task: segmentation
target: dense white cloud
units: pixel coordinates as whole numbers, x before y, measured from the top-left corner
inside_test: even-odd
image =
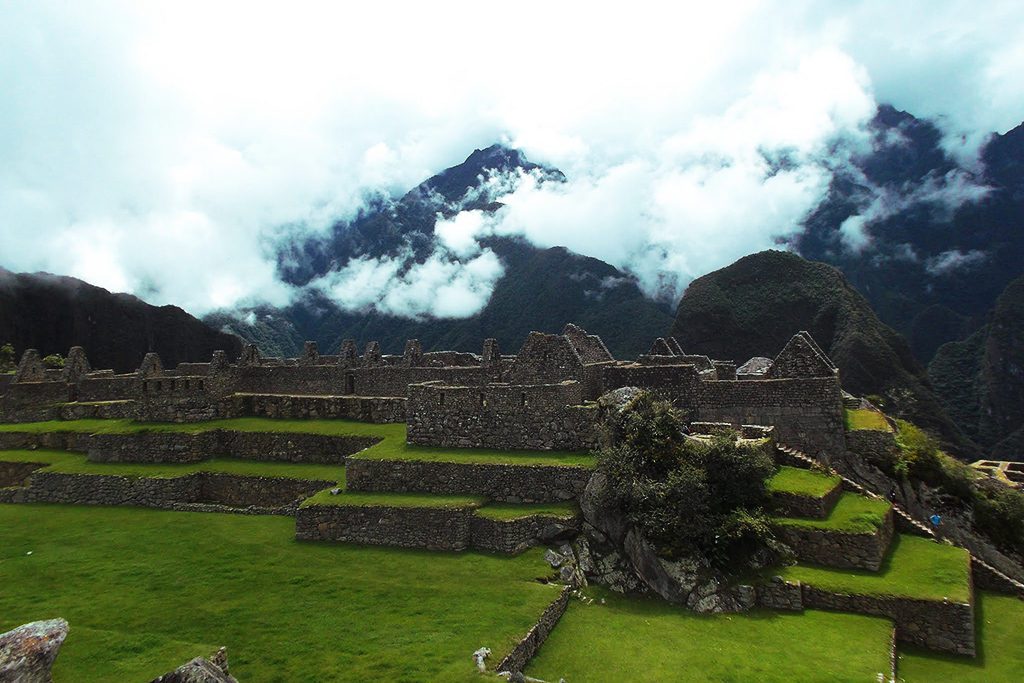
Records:
[[[496,139],[522,147],[531,157],[566,171],[567,185],[525,183],[493,188],[508,204],[495,220],[464,213],[440,224],[438,250],[424,263],[359,259],[317,283],[349,310],[371,306],[408,315],[465,315],[483,305],[502,269],[492,253],[480,250],[475,238],[492,232],[521,234],[541,245],[561,244],[632,270],[651,293],[675,294],[693,277],[792,234],[819,200],[842,156],[867,144],[863,126],[879,100],[941,122],[949,149],[969,161],[986,133],[1011,128],[1024,116],[1024,26],[1015,2],[880,2],[823,3],[746,1],[713,5],[637,3],[612,11],[591,4],[519,2],[514,8],[483,3],[199,3],[55,2],[4,3],[0,12],[0,265],[17,270],[47,269],[199,312],[264,300],[279,305],[296,294],[277,279],[273,257],[279,241],[317,232],[358,209],[369,191],[400,192]],[[947,196],[970,197],[973,190],[950,179],[935,186]],[[851,223],[850,245],[867,234]]]

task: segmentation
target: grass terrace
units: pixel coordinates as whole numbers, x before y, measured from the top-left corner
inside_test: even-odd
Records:
[[[586,604],[575,600],[525,673],[544,680],[657,682],[666,681],[743,681],[776,682],[807,681],[854,682],[875,681],[878,674],[888,675],[892,622],[876,617],[816,611],[785,613],[761,611],[729,615],[701,616],[657,600],[623,597],[593,586],[586,591],[596,601]]]
[[[510,521],[535,516],[545,516],[563,519],[572,519],[580,514],[579,508],[574,504],[570,503],[560,504],[555,503],[541,504],[518,504],[492,503],[482,507],[476,514],[481,517],[498,521]]]
[[[318,506],[378,506],[414,508],[418,507],[439,508],[478,508],[486,503],[486,497],[439,495],[411,493],[388,493],[345,491],[333,496],[328,488],[301,502],[301,507]]]
[[[0,424],[0,432],[60,432],[113,433],[166,432],[195,433],[217,429],[251,432],[297,433],[327,435],[376,437],[382,440],[354,457],[360,458],[410,460],[472,464],[502,464],[579,466],[594,467],[597,460],[590,454],[583,452],[480,449],[457,449],[411,446],[406,443],[406,424],[376,424],[336,419],[300,420],[261,418],[236,418],[192,423],[151,423],[120,419],[90,419],[7,424]]]
[[[779,492],[816,498],[821,498],[831,491],[840,483],[841,479],[838,475],[819,473],[811,470],[787,466],[781,466],[778,472],[767,481],[767,487],[770,492]]]
[[[861,533],[873,533],[881,527],[891,504],[884,500],[871,498],[844,491],[827,517],[823,519],[818,519],[787,517],[773,517],[773,523],[785,526],[820,529],[854,534]]]
[[[536,549],[515,557],[473,553],[445,553],[335,544],[300,543],[293,539],[294,521],[284,517],[172,512],[133,508],[48,505],[0,505],[0,633],[33,620],[62,616],[72,625],[54,669],[56,682],[88,681],[97,683],[150,680],[199,655],[207,656],[222,644],[228,646],[232,673],[242,681],[479,681],[470,654],[483,644],[493,649],[495,663],[524,635],[559,590],[534,580],[551,572]]]
[[[47,464],[41,471],[67,474],[108,475],[132,477],[173,478],[200,472],[210,472],[251,476],[344,481],[344,467],[340,465],[296,463],[228,458],[215,458],[194,463],[130,463],[122,462],[98,463],[88,461],[84,453],[48,450],[0,450],[0,462],[34,462]]]
[[[873,410],[863,408],[859,409],[845,409],[844,414],[845,427],[847,431],[863,430],[884,431],[889,432],[893,431],[891,426],[882,414]]]
[[[969,555],[965,550],[916,536],[896,534],[888,554],[878,572],[853,569],[839,569],[800,564],[773,570],[772,574],[777,574],[788,580],[803,582],[822,589],[850,594],[873,595],[889,595],[912,598],[966,602],[970,599],[970,578]]]

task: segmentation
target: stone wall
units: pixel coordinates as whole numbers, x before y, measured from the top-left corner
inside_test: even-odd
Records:
[[[973,604],[933,600],[923,600],[890,596],[854,595],[830,592],[803,583],[802,590],[804,608],[823,609],[881,616],[892,619],[896,625],[896,636],[898,640],[938,651],[971,656],[975,656],[975,631]]]
[[[699,393],[694,407],[697,419],[709,421],[724,421],[736,424],[758,424],[775,426],[776,440],[802,449],[810,454],[824,453],[841,453],[845,450],[843,410],[839,380],[834,377],[787,379],[730,381],[705,381],[699,383]]]
[[[800,582],[789,582],[778,576],[773,576],[769,581],[755,586],[756,602],[758,607],[768,609],[790,611],[801,611],[803,607],[802,590]]]
[[[296,517],[296,539],[310,541],[337,541],[353,543],[453,551],[464,550],[469,547],[474,507],[450,508],[420,508],[376,506],[310,505],[298,509]]]
[[[89,460],[95,462],[158,462],[177,463],[198,462],[218,455],[245,459],[310,463],[343,464],[347,457],[380,441],[377,437],[319,435],[314,434],[266,432],[246,432],[227,430],[210,430],[192,433],[153,431],[118,434],[93,434],[79,441],[79,450],[84,442]]]
[[[897,448],[894,433],[890,432],[874,430],[853,430],[846,432],[846,446],[848,450],[874,463],[883,463],[891,462],[892,455]]]
[[[580,466],[557,466],[453,463],[421,461],[381,460],[366,458],[351,458],[346,467],[347,486],[350,490],[373,492],[413,492],[443,495],[480,495],[496,501],[514,503],[547,503],[574,500],[581,495],[592,473],[591,469]]]
[[[795,517],[803,517],[819,519],[826,519],[843,492],[842,482],[837,482],[834,488],[821,497],[805,495],[782,491],[773,491],[772,496],[773,506],[786,516]]]
[[[301,396],[246,394],[237,394],[221,403],[221,417],[265,417],[285,419],[348,419],[376,423],[393,423],[404,422],[406,418],[406,398],[394,398],[342,396]]]
[[[784,524],[775,524],[773,529],[778,539],[793,549],[798,561],[839,568],[857,568],[877,571],[880,567],[889,547],[894,531],[892,509],[886,513],[883,525],[874,533],[850,533]]]
[[[471,546],[476,549],[505,553],[518,553],[543,541],[560,538],[566,535],[573,535],[579,528],[580,522],[578,518],[564,518],[547,515],[537,515],[511,520],[498,520],[476,515],[471,523]]]
[[[529,449],[536,450],[587,450],[597,444],[597,410],[595,405],[582,406],[582,386],[574,381],[559,384],[535,385],[509,385],[493,384],[480,387],[450,386],[435,384],[412,385],[409,389],[407,425],[407,439],[410,444],[461,448]]]
[[[506,656],[501,661],[496,668],[497,671],[521,672],[537,653],[566,610],[571,596],[571,586],[562,586],[558,596],[543,612],[537,622]]]
[[[176,509],[195,504],[210,504],[229,508],[255,506],[262,508],[279,508],[290,505],[336,483],[325,480],[293,479],[258,477],[204,472],[169,478],[57,473],[44,471],[32,474],[26,487],[0,490],[0,502],[32,503],[38,502],[93,505],[135,506]]]
[[[29,475],[36,470],[47,465],[44,463],[20,462],[8,462],[0,461],[0,487],[21,486]]]
[[[76,397],[78,401],[89,402],[135,399],[140,398],[141,388],[141,381],[135,374],[130,375],[122,375],[91,377],[87,376],[81,379],[78,385]]]

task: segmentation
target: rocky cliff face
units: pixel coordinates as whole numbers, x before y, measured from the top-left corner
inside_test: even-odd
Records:
[[[808,330],[839,368],[842,385],[853,394],[883,396],[890,413],[906,418],[939,434],[952,449],[963,454],[974,453],[975,447],[943,410],[923,368],[919,365],[903,338],[879,320],[864,297],[857,292],[836,268],[785,252],[768,251],[741,258],[738,262],[693,281],[679,304],[672,332],[686,351],[741,363],[754,356],[772,356],[796,330]]]
[[[1011,283],[998,299],[986,324],[965,341],[948,343],[941,347],[928,367],[928,374],[949,413],[963,428],[966,433],[989,450],[990,458],[1019,459],[1024,457],[1024,276]]]
[[[42,355],[67,354],[71,346],[83,346],[93,367],[127,372],[137,369],[146,353],[152,351],[159,353],[165,365],[171,367],[182,361],[208,361],[215,350],[222,349],[234,358],[241,352],[241,341],[236,337],[216,331],[176,306],[152,306],[131,295],[114,293],[73,278],[56,276],[44,273],[18,274],[0,269],[0,343],[13,343],[18,357],[26,348],[36,348]]]

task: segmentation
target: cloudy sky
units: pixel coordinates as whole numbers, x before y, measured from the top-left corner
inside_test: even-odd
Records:
[[[437,251],[426,264],[406,273],[391,261],[359,261],[316,283],[348,308],[375,306],[395,313],[465,315],[482,306],[503,266],[475,240],[486,233],[521,234],[541,246],[563,245],[635,273],[648,292],[677,291],[691,279],[792,234],[819,201],[837,162],[828,152],[841,139],[850,150],[867,143],[863,128],[880,101],[937,121],[946,136],[946,147],[969,168],[987,133],[1004,132],[1024,120],[1024,22],[1017,2],[821,2],[629,3],[463,3],[55,2],[0,3],[0,265],[12,270],[57,272],[202,314],[216,308],[289,301],[296,293],[276,278],[273,255],[281,242],[321,233],[334,221],[354,214],[369,191],[401,192],[495,141],[522,148],[531,159],[561,168],[570,182],[556,188],[523,180],[504,200],[508,207],[497,220],[468,212],[441,226]],[[768,173],[763,152],[783,151],[797,163],[783,172]],[[859,223],[849,224],[849,248],[864,247]],[[394,294],[385,302],[373,293],[389,287]]]

